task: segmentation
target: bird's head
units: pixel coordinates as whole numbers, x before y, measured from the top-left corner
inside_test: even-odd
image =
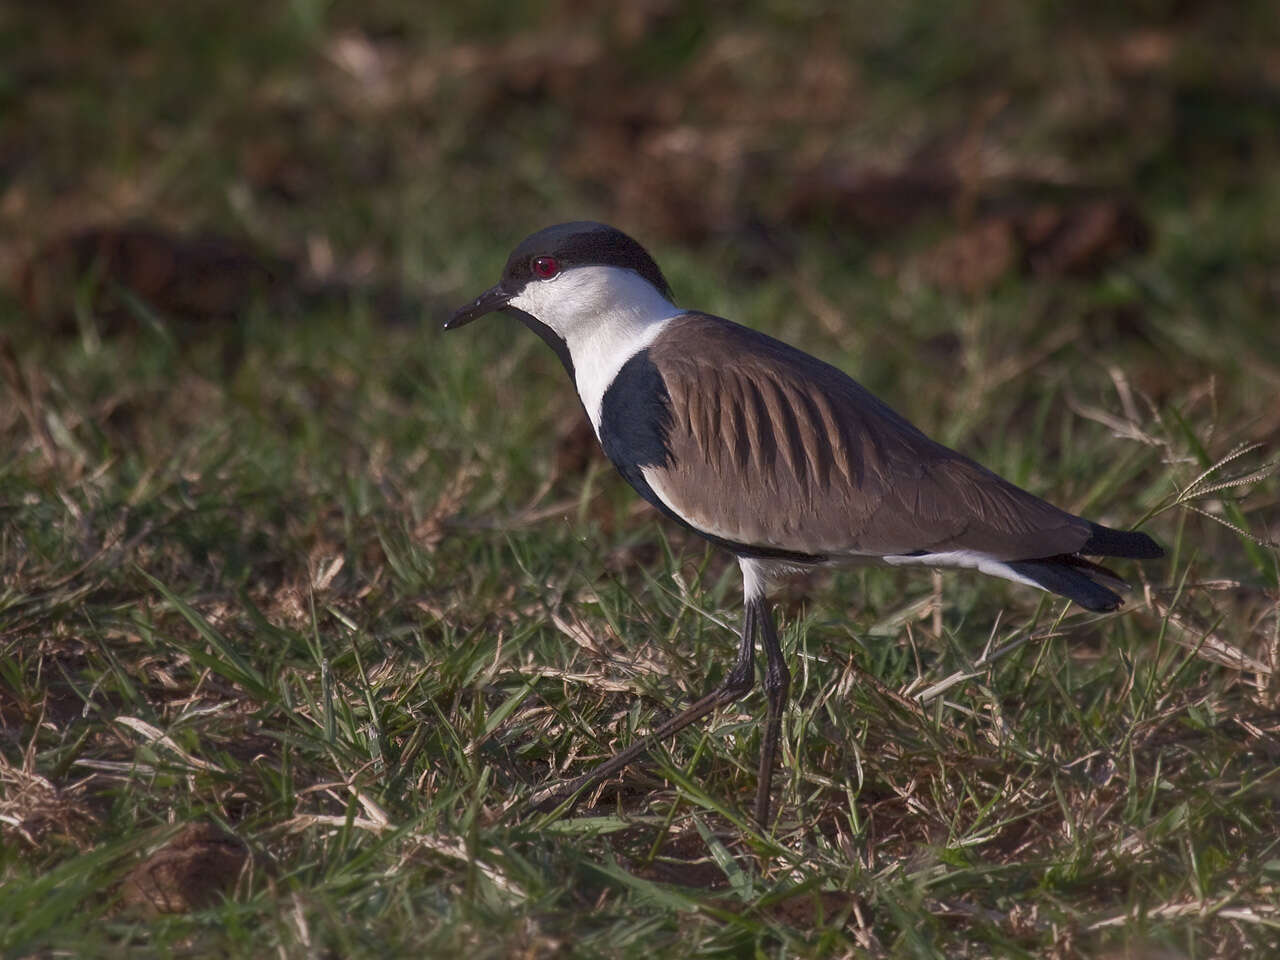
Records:
[[[474,300],[455,311],[443,326],[447,331],[461,327],[486,314],[497,311],[514,312],[545,339],[548,333],[570,344],[593,326],[614,316],[670,311],[672,293],[656,262],[640,244],[616,228],[596,222],[582,221],[559,224],[539,231],[524,239],[510,255],[499,282]]]

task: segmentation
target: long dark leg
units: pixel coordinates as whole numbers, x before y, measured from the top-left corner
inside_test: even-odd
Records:
[[[763,624],[770,633],[773,628],[767,612],[761,605],[750,602],[746,605],[737,662],[719,687],[661,725],[650,734],[615,755],[586,774],[561,787],[554,788],[534,798],[533,805],[546,808],[550,801],[562,801],[618,772],[663,740],[674,735],[719,707],[741,699],[754,688],[754,636]],[[784,685],[786,671],[783,665]]]
[[[764,596],[748,601],[747,610],[758,607],[756,618],[760,625],[767,662],[764,686],[768,705],[767,719],[762,739],[755,808],[755,817],[761,828],[768,830],[771,804],[771,783],[776,761],[782,714],[788,699],[790,676],[783,657],[770,608]]]

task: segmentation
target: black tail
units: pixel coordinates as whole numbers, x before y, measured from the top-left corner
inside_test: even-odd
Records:
[[[1066,597],[1090,610],[1100,612],[1114,610],[1123,603],[1118,591],[1128,590],[1128,585],[1107,568],[1072,554],[1025,561],[1009,562],[1008,567],[1049,591]],[[1145,533],[1118,530],[1091,523],[1091,536],[1079,550],[1080,554],[1138,559],[1151,559],[1163,556],[1164,550]]]
[[[1064,555],[1036,560],[1009,562],[1007,566],[1020,575],[1036,583],[1046,590],[1068,598],[1092,611],[1104,612],[1116,609],[1124,603],[1118,591],[1128,590],[1128,585],[1108,569],[1073,555]]]

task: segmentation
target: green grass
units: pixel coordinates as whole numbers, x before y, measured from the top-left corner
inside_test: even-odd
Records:
[[[1236,957],[1280,951],[1278,517],[1280,142],[1261,65],[1280,50],[1265,4],[1220,21],[1181,10],[1077,24],[1058,6],[986,7],[939,22],[932,4],[834,13],[798,7],[659,16],[639,33],[603,10],[583,30],[612,52],[589,84],[558,60],[521,61],[521,38],[568,47],[570,14],[290,4],[250,32],[241,4],[152,9],[120,0],[82,24],[32,8],[0,13],[0,237],[4,272],[70,229],[131,219],[229,233],[299,263],[350,291],[340,297],[248,298],[232,318],[202,325],[129,295],[112,320],[92,271],[59,279],[74,315],[62,330],[9,287],[0,304],[0,739],[0,951],[6,956],[876,956]],[[732,660],[741,599],[737,566],[643,508],[582,434],[583,417],[554,356],[510,319],[495,316],[446,338],[438,327],[448,308],[492,283],[508,248],[537,226],[586,214],[614,220],[655,249],[682,303],[739,318],[838,363],[928,431],[1058,504],[1120,527],[1140,523],[1170,551],[1161,563],[1120,566],[1137,585],[1121,613],[1100,617],[1024,588],[975,576],[869,569],[813,576],[786,589],[777,608],[793,679],[771,832],[751,824],[761,695],[684,734],[555,821],[524,812],[523,802],[552,780],[582,772],[721,680]],[[789,178],[819,145],[888,165],[936,136],[946,142],[999,101],[984,142],[1020,174],[1068,169],[1088,187],[1135,196],[1153,239],[1081,277],[1013,271],[976,296],[930,284],[917,261],[967,217],[951,207],[892,231],[788,210]],[[621,104],[687,130],[740,138],[757,166],[686,174],[676,153],[633,169],[654,192],[648,204],[602,181],[590,137],[607,130]],[[792,66],[803,50],[821,64],[825,41],[857,65],[843,108],[829,111]],[[1148,25],[1172,38],[1174,52],[1151,75],[1121,82],[1098,67]],[[167,913],[146,906],[147,875],[168,892],[193,883],[189,901]],[[386,322],[378,287],[405,290],[410,322]],[[191,824],[212,825],[222,844],[181,840]],[[688,231],[681,210],[714,226]]]

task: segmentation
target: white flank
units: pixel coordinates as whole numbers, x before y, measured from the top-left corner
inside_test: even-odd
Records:
[[[578,392],[599,438],[602,399],[605,392],[627,360],[652,343],[669,320],[683,312],[663,296],[652,284],[630,269],[595,265],[568,269],[550,280],[530,281],[510,305],[531,314],[564,339],[572,359]]]
[[[747,602],[756,597],[763,597],[779,580],[803,570],[804,566],[784,561],[739,556],[738,560],[743,575],[744,597]]]
[[[984,554],[972,551],[957,550],[916,556],[891,555],[878,558],[871,558],[892,566],[916,565],[937,568],[956,568],[975,569],[988,575],[1028,585],[1043,590],[1043,586],[1011,569],[1005,562]]]

